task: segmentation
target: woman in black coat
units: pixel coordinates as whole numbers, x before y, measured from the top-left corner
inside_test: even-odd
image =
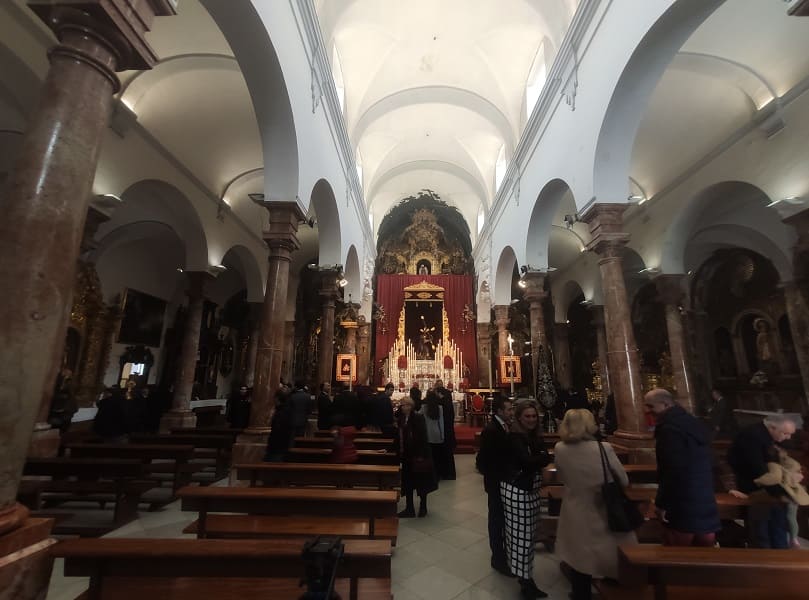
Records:
[[[401,401],[396,423],[398,430],[398,446],[401,465],[401,479],[402,493],[406,501],[406,508],[397,515],[402,518],[411,518],[416,516],[414,505],[413,493],[415,490],[421,500],[417,517],[425,517],[427,513],[427,494],[437,489],[437,482],[433,464],[431,450],[428,440],[424,416],[414,411],[414,404],[411,398],[405,397]]]

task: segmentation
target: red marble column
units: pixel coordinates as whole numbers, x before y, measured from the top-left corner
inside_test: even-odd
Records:
[[[261,314],[262,304],[256,303],[251,303],[250,310],[249,323],[250,331],[245,359],[246,363],[244,373],[243,385],[250,387],[254,385],[256,357],[261,329]]]
[[[498,337],[498,356],[504,356],[508,355],[509,349],[507,340],[509,333],[508,328],[510,323],[509,312],[509,306],[501,305],[497,305],[493,307],[495,314],[495,323],[497,327]]]
[[[490,323],[487,322],[483,323],[477,323],[477,338],[479,374],[479,386],[485,388],[491,388],[492,382],[489,380],[490,364],[492,376],[494,372],[494,365],[491,365],[492,356],[491,347],[491,342]]]
[[[100,2],[53,0],[28,4],[55,33],[59,43],[49,52],[50,67],[39,95],[41,105],[33,111],[2,193],[3,217],[0,221],[0,337],[0,462],[0,600],[32,600],[46,597],[53,560],[49,553],[51,521],[27,519],[28,511],[15,501],[31,436],[43,394],[54,387],[56,372],[52,359],[52,349],[63,346],[71,305],[80,241],[102,138],[111,113],[112,97],[120,87],[115,71],[148,68],[157,60],[144,38],[155,16],[173,14],[173,8],[162,0],[131,6],[131,0]]]
[[[695,405],[692,389],[692,378],[688,361],[685,331],[681,311],[684,294],[682,286],[683,275],[670,274],[658,276],[655,280],[659,295],[664,304],[673,379],[676,390],[676,397],[681,406],[693,414],[695,410]]]
[[[539,356],[540,348],[546,346],[547,340],[544,318],[544,311],[543,304],[547,294],[544,288],[545,273],[529,272],[523,277],[526,284],[524,299],[529,302],[531,347],[533,374],[532,379],[536,378],[539,365]]]
[[[284,339],[284,343],[283,347],[284,351],[284,357],[282,365],[282,370],[281,374],[285,381],[291,381],[293,374],[294,351],[295,331],[295,321],[287,321],[285,324]]]
[[[572,386],[572,379],[570,365],[570,356],[568,326],[567,323],[554,323],[554,363],[555,373],[560,386],[564,389],[570,389]]]
[[[259,337],[255,366],[255,375],[249,427],[245,434],[264,436],[258,443],[265,442],[276,392],[279,386],[283,358],[282,349],[286,317],[286,311],[291,253],[300,247],[296,236],[299,223],[304,221],[304,216],[296,202],[283,202],[272,201],[260,203],[269,210],[269,230],[265,232],[265,240],[269,248],[269,268],[261,321],[261,333]]]
[[[605,304],[604,310],[611,389],[615,397],[619,429],[616,433],[619,437],[633,438],[647,438],[640,374],[640,361],[631,321],[630,308],[623,275],[622,261],[623,247],[630,237],[623,231],[622,214],[627,206],[620,204],[595,204],[584,214],[583,219],[590,227],[592,239],[587,248],[600,256],[599,265]]]
[[[602,385],[602,390],[605,400],[611,391],[610,382],[610,374],[608,360],[608,356],[604,316],[604,307],[600,305],[593,305],[591,309],[593,317],[593,324],[596,328],[596,334],[598,355],[598,359],[601,367]]]
[[[358,341],[357,346],[357,375],[359,384],[363,385],[367,385],[369,381],[370,347],[370,323],[366,322],[365,317],[360,315],[358,322],[359,324],[357,332]]]
[[[809,302],[806,296],[794,282],[787,282],[784,286],[785,303],[798,365],[804,388],[804,411],[809,410]]]
[[[335,269],[329,269],[321,272],[321,287],[319,292],[322,302],[322,308],[321,329],[319,339],[318,374],[318,384],[327,383],[331,384],[335,360],[334,351],[335,303],[339,294],[338,289],[339,272]]]
[[[207,272],[186,272],[187,284],[186,294],[188,299],[187,309],[180,358],[174,386],[174,391],[171,409],[162,416],[160,424],[160,432],[167,433],[173,429],[196,427],[196,416],[190,407],[198,358],[204,299],[204,290],[206,283],[214,277]]]

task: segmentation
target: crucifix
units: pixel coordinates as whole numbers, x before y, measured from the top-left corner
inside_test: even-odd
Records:
[[[513,370],[514,368],[512,364],[511,366],[510,387],[511,397],[514,398],[514,384],[515,374]],[[512,336],[510,332],[509,332],[507,340],[509,347],[509,355],[513,357],[514,356],[513,347],[514,338]]]

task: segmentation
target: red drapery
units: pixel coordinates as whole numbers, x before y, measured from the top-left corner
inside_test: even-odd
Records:
[[[464,363],[470,368],[469,387],[478,387],[478,370],[476,340],[476,321],[464,322],[463,316],[464,304],[473,307],[472,276],[466,275],[378,275],[376,289],[377,304],[383,308],[386,314],[385,333],[380,323],[376,322],[374,381],[379,385],[382,380],[382,361],[386,358],[397,337],[398,320],[404,304],[404,288],[426,281],[431,284],[442,287],[445,291],[444,305],[449,324],[450,337],[463,353]]]

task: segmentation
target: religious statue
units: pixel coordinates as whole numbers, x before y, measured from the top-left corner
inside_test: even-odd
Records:
[[[424,360],[431,358],[435,349],[435,345],[432,334],[436,330],[435,326],[428,327],[425,318],[421,314],[422,326],[419,330],[419,338],[417,354],[419,359]]]
[[[430,274],[427,266],[425,262],[421,262],[418,268],[418,274],[421,275],[428,275]]]
[[[754,329],[758,332],[756,336],[756,355],[759,362],[759,366],[761,367],[772,361],[774,356],[771,343],[771,337],[769,333],[769,327],[767,322],[762,318],[758,318],[753,322]]]

